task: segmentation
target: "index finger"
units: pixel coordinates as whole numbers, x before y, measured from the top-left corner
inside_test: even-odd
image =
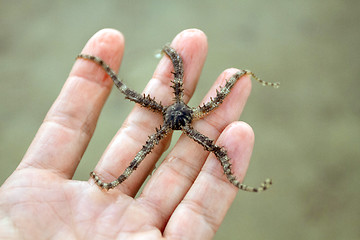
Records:
[[[67,178],[71,178],[93,134],[99,114],[110,92],[113,83],[106,73],[90,62],[82,59],[78,59],[75,64],[58,97],[47,114],[42,124],[18,169],[24,168],[30,166],[40,168],[49,169]],[[121,33],[112,29],[103,29],[95,34],[87,43],[82,52],[98,56],[106,60],[114,69],[118,69],[122,58],[124,46],[124,39]]]

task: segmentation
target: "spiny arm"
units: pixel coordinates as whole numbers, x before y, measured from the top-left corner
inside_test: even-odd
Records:
[[[142,95],[133,90],[129,89],[121,80],[120,81],[114,71],[101,59],[98,57],[90,55],[83,54],[79,54],[77,58],[81,58],[90,60],[101,66],[105,71],[111,78],[116,86],[125,96],[125,98],[130,100],[141,105],[142,106],[161,113],[162,112],[164,108],[162,104],[161,103],[157,103],[154,99],[149,96]]]
[[[161,129],[156,129],[156,133],[150,136],[146,143],[142,148],[136,155],[130,164],[120,176],[115,180],[111,182],[107,183],[102,181],[96,173],[92,172],[91,171],[90,176],[94,179],[96,184],[100,187],[107,190],[114,188],[118,185],[120,184],[128,178],[139,165],[146,156],[152,151],[155,146],[159,144],[159,141],[165,137],[170,131],[170,128],[165,125],[160,128]]]
[[[231,170],[231,166],[230,159],[227,155],[227,153],[225,149],[214,144],[213,140],[210,139],[204,135],[194,129],[190,126],[185,126],[182,130],[185,134],[204,147],[208,151],[214,153],[217,158],[220,162],[223,168],[223,170],[227,178],[233,185],[242,190],[250,192],[258,192],[263,191],[269,188],[272,183],[270,179],[266,179],[260,186],[256,188],[240,183],[233,174]]]
[[[174,49],[167,45],[163,46],[163,51],[168,55],[172,62],[174,69],[173,76],[174,74],[174,80],[172,80],[173,86],[170,86],[174,89],[175,101],[178,102],[182,101],[184,89],[183,88],[183,80],[184,74],[182,58],[180,56]]]
[[[210,99],[210,101],[194,109],[193,113],[194,119],[199,119],[210,113],[213,110],[219,106],[230,92],[230,91],[235,84],[241,77],[245,75],[249,75],[253,77],[254,79],[260,83],[265,86],[271,86],[275,88],[279,88],[279,83],[273,83],[264,81],[259,78],[252,72],[248,70],[243,70],[236,72],[230,79],[226,81],[225,86],[220,88],[220,90],[216,90],[216,95],[215,97]]]

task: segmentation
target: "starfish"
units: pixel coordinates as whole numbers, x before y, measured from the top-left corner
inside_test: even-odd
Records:
[[[180,130],[189,137],[202,146],[205,150],[213,153],[218,159],[229,182],[241,190],[252,192],[259,192],[268,189],[272,182],[270,179],[266,179],[259,187],[251,187],[239,182],[233,174],[231,168],[230,159],[225,148],[215,145],[213,140],[202,134],[192,127],[192,122],[204,117],[219,106],[230,92],[235,83],[244,75],[249,75],[262,84],[278,88],[280,83],[273,83],[264,81],[260,79],[252,72],[248,70],[241,70],[235,73],[231,78],[227,80],[225,86],[216,91],[216,96],[206,103],[195,108],[189,107],[183,100],[183,80],[184,74],[182,57],[171,47],[166,44],[162,50],[171,60],[173,65],[174,70],[172,73],[175,78],[171,81],[174,95],[173,103],[168,106],[164,106],[148,95],[142,95],[129,88],[120,80],[112,69],[101,59],[95,56],[83,54],[79,54],[78,58],[87,59],[94,62],[102,67],[111,78],[116,86],[125,96],[125,98],[162,115],[164,120],[164,124],[151,135],[122,174],[115,180],[111,182],[103,182],[96,173],[92,172],[89,174],[100,188],[108,190],[114,188],[128,178],[137,168],[143,160],[166,135],[175,130]]]

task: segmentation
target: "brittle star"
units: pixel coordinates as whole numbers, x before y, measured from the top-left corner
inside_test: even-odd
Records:
[[[226,82],[225,86],[216,91],[216,96],[206,103],[201,106],[194,108],[189,107],[183,100],[184,91],[183,86],[183,80],[184,74],[182,58],[174,49],[167,45],[161,50],[171,59],[174,70],[172,73],[174,76],[171,87],[174,91],[174,103],[168,106],[164,106],[148,95],[142,95],[130,89],[120,80],[112,69],[101,59],[95,56],[83,54],[79,54],[77,58],[82,58],[90,60],[101,66],[111,78],[116,86],[125,96],[125,98],[153,111],[163,115],[164,123],[154,134],[150,135],[144,146],[136,155],[124,172],[114,181],[107,183],[102,181],[96,173],[91,172],[90,175],[98,186],[107,190],[114,188],[123,182],[133,173],[143,160],[166,135],[175,130],[180,130],[189,137],[202,146],[205,150],[213,153],[221,163],[224,173],[231,184],[242,190],[252,192],[258,192],[266,190],[272,183],[271,179],[267,179],[257,188],[248,186],[239,182],[233,174],[231,168],[230,158],[228,157],[227,152],[224,148],[214,144],[214,141],[196,130],[191,126],[192,122],[202,118],[218,107],[229,93],[237,81],[244,75],[249,75],[262,84],[272,86],[277,88],[280,83],[273,83],[264,81],[258,78],[255,74],[248,70],[241,70],[237,72]]]

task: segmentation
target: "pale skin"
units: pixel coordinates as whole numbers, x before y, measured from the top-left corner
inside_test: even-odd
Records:
[[[86,181],[72,180],[73,175],[92,136],[101,110],[109,94],[113,84],[111,80],[99,66],[83,59],[77,59],[60,94],[47,114],[37,134],[18,167],[0,188],[0,239],[199,239],[210,239],[214,236],[236,195],[238,189],[227,180],[217,158],[187,136],[181,136],[179,140],[164,161],[151,176],[139,198],[134,197],[146,178],[152,171],[156,162],[169,145],[171,136],[166,136],[144,160],[137,170],[119,186],[109,191],[102,190],[94,184],[93,179]],[[239,181],[244,178],[251,156],[254,139],[254,135],[250,126],[238,120],[251,90],[250,76],[243,76],[235,85],[223,104],[204,118],[194,123],[194,128],[216,141],[216,145],[225,146],[232,161],[232,168]],[[134,108],[105,151],[95,169],[105,181],[112,181],[125,169],[147,139],[164,122],[161,116],[135,104]],[[176,36],[171,44],[183,58],[184,66],[184,101],[188,102],[195,90],[207,53],[207,39],[202,31],[189,28]],[[82,53],[98,56],[108,63],[112,69],[119,69],[124,49],[124,39],[121,33],[111,29],[104,29],[95,34],[84,47]],[[154,73],[143,92],[168,106],[172,100],[171,78],[171,60],[165,56],[161,60]],[[238,69],[226,69],[217,79],[203,100],[206,103],[215,93]],[[131,79],[125,79],[127,85],[131,86]],[[119,94],[119,101],[127,101]],[[138,60],[139,67],[141,71],[141,60]]]

